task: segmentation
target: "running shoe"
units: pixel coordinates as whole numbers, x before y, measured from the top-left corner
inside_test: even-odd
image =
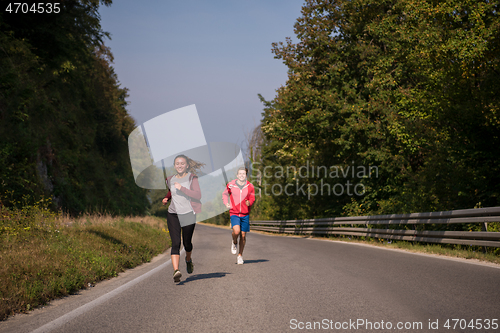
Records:
[[[237,264],[244,264],[244,261],[241,255],[238,255],[237,260]]]
[[[173,278],[174,278],[174,282],[180,282],[181,277],[182,275],[181,273],[178,269],[174,271]]]
[[[232,254],[236,255],[237,253],[237,244],[235,244],[232,240],[232,244],[231,249]]]
[[[187,269],[188,274],[189,274],[193,273],[194,267],[194,263],[193,265],[192,258],[190,261],[186,261]]]

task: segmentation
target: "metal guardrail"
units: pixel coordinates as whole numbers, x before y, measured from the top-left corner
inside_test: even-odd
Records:
[[[409,214],[327,218],[316,219],[271,221],[250,221],[251,230],[293,234],[341,235],[360,236],[389,239],[433,243],[438,243],[500,247],[500,232],[487,232],[487,222],[500,222],[500,207],[485,208]],[[396,225],[439,224],[456,224],[459,223],[482,223],[482,231],[437,231],[419,230],[381,229],[369,228],[370,225]],[[365,225],[366,227],[354,227],[354,225]],[[351,224],[351,227],[339,227]]]

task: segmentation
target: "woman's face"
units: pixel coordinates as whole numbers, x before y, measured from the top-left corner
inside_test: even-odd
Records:
[[[182,157],[179,157],[175,160],[174,165],[174,166],[178,174],[182,174],[186,172],[188,165],[186,159]]]

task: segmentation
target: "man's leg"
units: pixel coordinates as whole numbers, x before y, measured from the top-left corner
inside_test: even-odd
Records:
[[[235,255],[236,255],[238,251],[237,248],[238,241],[238,237],[240,234],[241,228],[240,223],[240,219],[239,217],[235,215],[231,215],[230,218],[231,222],[232,234],[232,238],[231,253]]]
[[[241,231],[240,236],[240,242],[239,251],[239,255],[242,255],[246,242],[246,232]]]
[[[232,231],[233,243],[236,244],[238,243],[238,237],[240,234],[240,226],[238,225],[234,225],[232,229]]]
[[[241,230],[240,239],[240,244],[239,255],[242,255],[246,242],[246,233],[250,231],[249,218],[249,216],[247,215],[240,218],[240,226]]]

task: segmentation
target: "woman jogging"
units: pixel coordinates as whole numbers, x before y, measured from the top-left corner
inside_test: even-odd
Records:
[[[196,218],[195,214],[201,212],[201,193],[199,185],[198,178],[195,173],[196,169],[204,165],[192,160],[184,155],[179,155],[174,160],[174,168],[178,174],[168,177],[166,180],[167,185],[170,190],[162,201],[163,205],[167,204],[168,200],[172,200],[167,213],[167,223],[172,244],[171,253],[171,259],[174,271],[173,277],[175,282],[179,282],[182,275],[179,269],[180,254],[181,234],[183,243],[186,253],[185,259],[187,267],[187,273],[192,274],[194,267],[191,256],[193,247],[192,242],[192,238],[196,222]]]
[[[233,255],[238,253],[237,260],[237,264],[243,264],[244,262],[242,256],[246,241],[246,233],[250,231],[249,220],[249,215],[251,207],[255,201],[255,194],[254,187],[247,179],[247,175],[248,169],[241,167],[238,170],[236,179],[228,183],[225,190],[222,195],[223,202],[227,208],[230,208],[230,216],[232,232],[232,240],[231,251]],[[237,248],[238,242],[238,236],[240,236],[239,249],[239,253]]]

